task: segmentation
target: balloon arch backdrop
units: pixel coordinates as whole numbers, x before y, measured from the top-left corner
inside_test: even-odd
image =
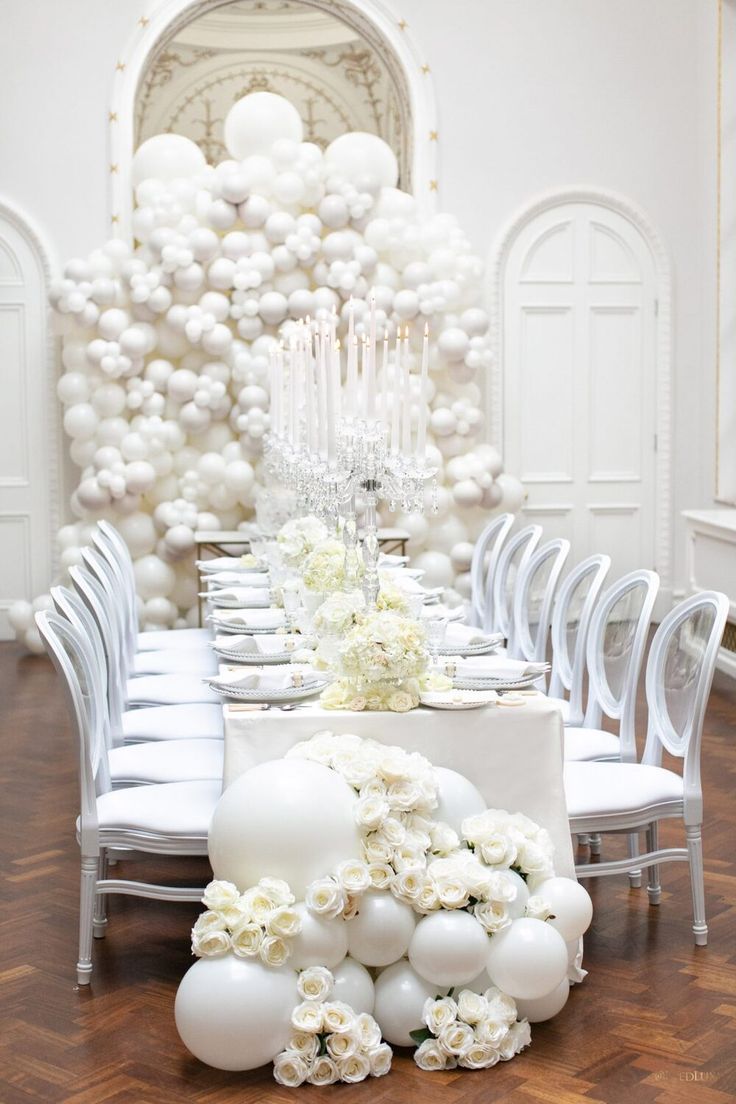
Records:
[[[518,510],[523,494],[519,480],[505,473],[497,450],[484,442],[481,381],[491,362],[487,312],[479,306],[484,268],[452,215],[421,215],[412,196],[395,188],[398,164],[391,148],[375,135],[349,132],[322,149],[302,140],[302,122],[295,108],[284,98],[266,92],[247,95],[230,109],[223,133],[231,159],[210,167],[196,144],[177,134],[161,134],[144,142],[133,158],[135,248],[113,239],[86,257],[70,260],[50,293],[62,336],[63,373],[57,384],[71,456],[81,473],[70,504],[76,520],[59,531],[61,567],[77,564],[95,519],[108,518],[120,529],[134,557],[143,628],[195,624],[197,581],[193,566],[195,529],[233,529],[252,516],[262,479],[262,443],[269,426],[269,353],[275,342],[287,341],[298,319],[339,313],[338,336],[345,337],[351,297],[358,337],[364,331],[370,297],[375,296],[379,328],[392,335],[406,322],[420,339],[424,320],[430,324],[429,384],[420,397],[419,348],[412,351],[415,394],[429,405],[429,454],[439,470],[439,513],[428,516],[383,516],[410,532],[410,549],[430,585],[452,586],[467,595],[472,545],[493,509]],[[31,650],[42,650],[31,614],[51,601],[43,595],[32,604],[18,601],[10,610],[10,622]]]

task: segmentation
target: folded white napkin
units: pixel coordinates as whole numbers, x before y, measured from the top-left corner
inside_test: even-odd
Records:
[[[460,647],[487,643],[494,639],[501,643],[503,639],[497,634],[488,634],[476,627],[466,625],[460,622],[454,622],[447,625],[443,646]]]
[[[230,587],[214,591],[205,595],[209,601],[216,607],[236,607],[241,609],[252,608],[266,608],[270,606],[271,595],[268,587]]]
[[[320,681],[315,673],[300,673],[289,667],[289,671],[255,672],[249,674],[229,675],[223,675],[209,681],[210,685],[224,690],[231,689],[261,691],[270,692],[310,686]]]
[[[401,585],[402,581],[409,579],[418,580],[422,578],[426,572],[424,569],[406,567],[402,565],[383,567],[385,566],[379,565],[381,573],[387,577],[390,581],[396,585]]]
[[[196,561],[197,566],[202,573],[211,574],[221,571],[228,571],[237,572],[239,575],[251,573],[255,570],[263,570],[263,566],[258,564],[255,567],[244,562],[237,556],[222,556],[207,560],[202,560]]]
[[[379,567],[400,567],[406,565],[409,561],[409,557],[404,555],[381,553],[379,555]]]
[[[228,634],[216,637],[214,641],[214,647],[244,654],[274,655],[295,650],[301,647],[305,646],[304,637],[298,634],[264,634],[254,636],[245,634]]]
[[[233,586],[266,587],[270,586],[270,574],[266,571],[250,571],[246,573],[228,570],[206,575],[206,584],[213,590]]]
[[[286,622],[284,611],[279,609],[219,609],[210,616],[213,623],[243,626],[244,630],[276,630],[285,626]]]
[[[541,675],[547,670],[547,665],[542,663],[531,663],[524,660],[509,659],[505,656],[486,656],[460,657],[450,657],[446,660],[440,660],[439,668],[442,672],[450,664],[454,670],[454,678],[469,679],[498,678],[513,680],[535,675]]]
[[[443,618],[450,622],[464,621],[465,613],[462,606],[451,608],[438,602],[438,604],[427,606],[422,609],[420,615],[421,619],[428,619]]]

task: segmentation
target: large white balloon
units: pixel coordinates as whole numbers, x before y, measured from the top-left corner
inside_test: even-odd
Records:
[[[557,930],[566,942],[578,939],[588,928],[592,920],[593,908],[590,896],[585,888],[576,881],[570,878],[554,877],[535,885],[533,891],[535,895],[540,897],[549,905],[552,915],[548,923]]]
[[[176,179],[195,176],[206,167],[205,157],[199,147],[191,140],[181,135],[165,133],[153,136],[142,143],[133,155],[131,170],[132,183],[135,187],[144,180],[152,178],[166,182]]]
[[[527,1018],[530,1023],[536,1023],[543,1022],[552,1018],[558,1014],[567,1002],[570,990],[570,982],[564,978],[551,992],[541,997],[531,1000],[516,1000],[518,1018]]]
[[[366,966],[378,967],[394,963],[406,953],[415,930],[416,916],[409,905],[399,900],[387,891],[371,890],[364,894],[359,902],[357,915],[347,922],[349,953],[356,961]]]
[[[432,814],[435,820],[447,823],[460,835],[462,822],[465,818],[484,812],[488,804],[474,785],[464,776],[450,768],[436,767],[435,772],[438,783],[438,807]]]
[[[473,980],[479,973],[488,958],[489,938],[485,930],[471,914],[462,910],[447,911],[443,910],[423,917],[418,923],[409,947],[409,961],[420,976],[436,985],[457,986]]]
[[[374,191],[384,186],[393,187],[398,179],[398,164],[396,156],[390,146],[376,135],[363,132],[352,132],[335,138],[325,150],[325,159],[328,169],[342,176],[362,190]]]
[[[181,1039],[194,1056],[207,1065],[224,1070],[252,1070],[269,1063],[286,1045],[291,1033],[290,1014],[298,1002],[296,971],[289,968],[272,968],[255,961],[228,954],[219,958],[200,958],[188,971],[180,983],[175,1002],[175,1021]]]
[[[426,1001],[446,992],[446,988],[442,989],[418,975],[407,960],[403,959],[381,972],[375,983],[375,1000],[373,1014],[380,1027],[384,1039],[395,1046],[410,1046],[415,1045],[409,1033],[422,1027],[422,1009]]]
[[[334,980],[334,987],[332,999],[341,1001],[349,1005],[357,1013],[373,1013],[375,1001],[375,992],[373,979],[365,967],[350,957],[346,957],[337,967],[332,968]]]
[[[454,577],[454,573],[449,556],[443,553],[434,551],[424,551],[414,559],[413,566],[424,571],[424,585],[432,587],[441,586],[451,586]]]
[[[303,132],[302,121],[295,107],[284,97],[266,91],[250,93],[236,102],[230,109],[225,119],[224,130],[225,145],[233,158],[244,159],[256,154],[268,154],[276,141],[286,139],[300,143]]]
[[[568,955],[565,943],[559,933],[546,922],[531,918],[520,918],[491,938],[487,966],[489,977],[501,990],[516,999],[534,1000],[551,992],[567,975]]]
[[[300,902],[295,907],[301,918],[301,930],[291,941],[291,954],[288,964],[300,970],[310,966],[325,966],[331,969],[343,961],[347,953],[348,945],[347,923],[341,918],[329,918],[313,914],[304,903]]]
[[[209,832],[209,854],[215,877],[234,882],[242,891],[268,876],[281,878],[288,882],[297,898],[303,898],[308,884],[332,870],[340,861],[361,856],[360,838],[354,819],[355,793],[337,773],[315,762],[297,758],[269,761],[255,766],[236,779],[223,794],[215,810]]]

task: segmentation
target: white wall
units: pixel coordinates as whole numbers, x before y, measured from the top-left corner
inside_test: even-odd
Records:
[[[406,20],[430,67],[439,107],[441,207],[459,214],[478,251],[485,256],[501,226],[536,194],[557,187],[585,185],[621,192],[645,209],[657,224],[673,260],[675,300],[674,368],[675,510],[709,503],[713,495],[715,396],[715,260],[717,0],[463,0],[393,0],[397,16]],[[93,249],[109,232],[107,132],[108,103],[114,68],[147,5],[143,0],[101,4],[88,0],[33,0],[27,3],[5,1],[2,9],[0,131],[0,193],[34,216],[59,259]],[[679,523],[676,530],[676,585],[684,585],[684,539]]]

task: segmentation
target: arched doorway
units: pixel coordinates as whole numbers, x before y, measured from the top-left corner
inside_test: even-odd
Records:
[[[546,197],[514,221],[497,249],[493,269],[498,360],[491,390],[496,434],[510,470],[517,471],[526,488],[525,518],[543,524],[546,535],[570,538],[576,561],[597,550],[611,553],[617,576],[636,567],[657,568],[666,591],[671,584],[670,413],[669,315],[670,311],[669,268],[657,235],[640,213],[617,197],[577,192]]]
[[[437,167],[438,129],[432,79],[428,66],[414,42],[409,24],[389,11],[377,0],[280,0],[275,3],[262,2],[256,7],[276,16],[290,5],[311,15],[340,22],[349,28],[348,47],[338,53],[351,54],[350,40],[358,43],[365,57],[339,62],[352,71],[344,79],[356,79],[366,119],[375,116],[363,69],[374,62],[381,70],[381,80],[391,89],[388,119],[365,128],[380,133],[385,125],[398,155],[402,174],[400,185],[414,193],[421,208],[434,211],[438,197]],[[145,136],[140,110],[152,68],[158,64],[161,79],[167,80],[165,49],[177,36],[186,36],[189,25],[211,14],[217,27],[230,7],[248,9],[250,0],[164,0],[138,21],[129,43],[121,52],[116,68],[109,114],[111,234],[130,240],[132,204],[130,166],[138,129]],[[339,81],[330,51],[323,58],[303,58],[294,88],[306,89],[310,79],[310,68],[317,64],[333,74],[325,82],[324,110],[337,112],[330,125],[338,125]],[[209,97],[216,80],[206,46],[195,47],[196,62],[203,67],[197,95]],[[167,119],[178,112],[186,121],[188,106],[176,95]],[[285,71],[272,77],[273,89],[289,96],[289,89],[277,85],[288,77]],[[360,109],[356,99],[344,130],[360,122]],[[193,117],[184,127],[164,126],[185,133]],[[261,83],[269,77],[256,73],[252,77]],[[207,121],[201,122],[196,112],[197,125],[207,130]],[[248,83],[238,94],[249,91]],[[262,41],[275,41],[266,35]]]
[[[0,362],[2,366],[3,391],[0,406],[0,640],[14,637],[5,612],[18,597],[29,600],[47,589],[52,571],[53,538],[58,524],[58,481],[60,468],[57,447],[53,359],[48,326],[47,290],[50,274],[47,254],[36,232],[21,214],[0,199]]]

